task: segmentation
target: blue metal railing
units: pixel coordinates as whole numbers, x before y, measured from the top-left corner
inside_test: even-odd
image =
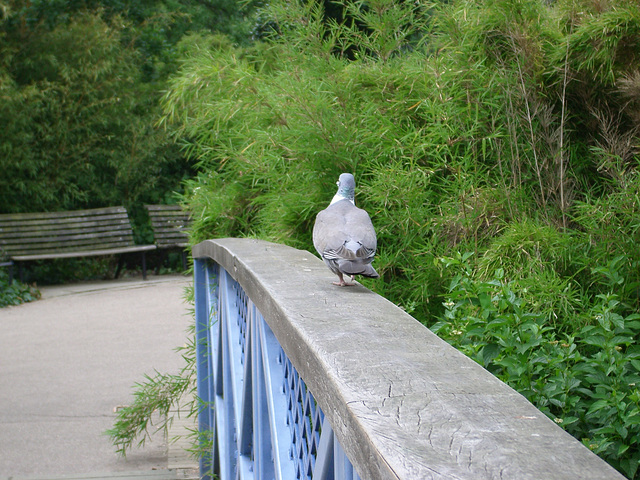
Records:
[[[212,447],[201,460],[201,474],[204,478],[237,479],[270,479],[359,480],[358,475],[336,439],[330,424],[281,346],[264,318],[236,280],[223,267],[208,259],[195,259],[196,332],[198,394],[203,403],[199,416],[199,430],[212,434]]]

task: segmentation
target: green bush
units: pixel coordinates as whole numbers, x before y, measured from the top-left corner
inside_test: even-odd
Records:
[[[0,272],[0,308],[8,306],[17,305],[36,300],[40,298],[40,292],[32,286],[23,284],[14,280],[10,285],[9,282],[9,276],[5,269],[1,267]]]
[[[86,257],[35,261],[24,264],[23,269],[24,280],[29,283],[33,283],[37,282],[40,285],[53,285],[57,284],[102,279],[107,278],[115,272],[117,257],[110,257],[102,256],[100,257]]]
[[[0,213],[53,211],[121,205],[141,208],[142,204],[164,202],[179,190],[183,179],[193,174],[191,163],[186,160],[168,131],[157,127],[160,93],[168,74],[175,69],[175,50],[171,47],[184,32],[170,29],[179,25],[184,13],[165,11],[163,2],[158,2],[155,12],[145,5],[137,14],[119,2],[30,2],[13,5],[10,1],[0,19],[0,90],[3,100],[0,104],[0,200]]]
[[[573,331],[561,331],[548,321],[548,317],[532,309],[513,288],[515,284],[505,281],[503,270],[499,269],[490,280],[474,280],[471,254],[442,259],[444,265],[455,272],[444,301],[445,311],[441,319],[432,326],[432,330],[525,396],[542,411],[599,455],[630,478],[635,478],[640,461],[640,350],[635,343],[640,333],[640,314],[621,315],[622,307],[615,294],[597,296],[586,312],[586,325],[581,327],[579,321]]]

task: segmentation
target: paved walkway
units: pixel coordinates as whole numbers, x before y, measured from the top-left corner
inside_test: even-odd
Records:
[[[99,472],[116,477],[136,477],[175,478],[185,473],[168,470],[167,442],[160,433],[143,448],[134,450],[124,458],[117,455],[104,431],[113,426],[116,406],[129,404],[133,399],[134,384],[144,380],[144,373],[179,373],[184,361],[174,349],[185,344],[186,330],[192,320],[183,299],[185,287],[191,283],[191,278],[182,276],[152,276],[146,281],[130,279],[41,288],[43,299],[15,307],[0,308],[0,478],[102,478]]]

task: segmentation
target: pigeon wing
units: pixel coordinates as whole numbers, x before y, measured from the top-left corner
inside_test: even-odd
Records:
[[[354,206],[349,200],[342,200],[331,205],[317,214],[313,232],[313,240],[314,246],[323,259],[371,260],[375,254],[377,246],[375,230],[367,212]]]
[[[357,258],[366,259],[373,259],[377,248],[377,242],[375,230],[368,213],[364,210],[354,206],[346,212],[346,223],[349,236],[351,241],[355,241],[359,244],[359,248],[355,253]]]

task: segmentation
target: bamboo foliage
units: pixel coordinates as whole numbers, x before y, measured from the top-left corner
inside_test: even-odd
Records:
[[[254,236],[312,250],[311,231],[315,215],[331,199],[339,173],[353,171],[358,184],[356,203],[370,212],[380,240],[376,266],[382,278],[366,284],[384,295],[488,365],[502,343],[491,339],[484,353],[474,350],[471,340],[481,335],[482,315],[513,306],[515,320],[535,318],[536,331],[548,336],[539,345],[554,345],[552,363],[564,355],[557,338],[585,338],[590,343],[597,310],[625,319],[631,332],[639,306],[638,133],[640,114],[640,85],[636,59],[640,53],[639,8],[627,0],[604,2],[565,0],[556,3],[507,0],[414,3],[378,0],[370,2],[338,2],[342,15],[327,16],[324,3],[273,2],[265,12],[274,28],[268,39],[240,49],[221,37],[191,37],[182,44],[188,54],[164,99],[165,121],[200,165],[199,175],[188,182],[184,200],[195,214],[193,241],[219,236]],[[567,420],[566,427],[628,476],[635,477],[640,453],[634,445],[635,414],[617,420],[618,434],[605,431],[606,422],[592,411],[595,394],[572,395],[571,358],[565,363],[567,379],[547,381],[540,367],[538,382],[560,389],[551,393],[527,383],[525,394],[552,413],[561,412]],[[626,356],[619,375],[635,379],[636,351],[627,344],[609,352]],[[518,364],[504,378],[518,386]],[[587,352],[596,363],[598,354]]]

